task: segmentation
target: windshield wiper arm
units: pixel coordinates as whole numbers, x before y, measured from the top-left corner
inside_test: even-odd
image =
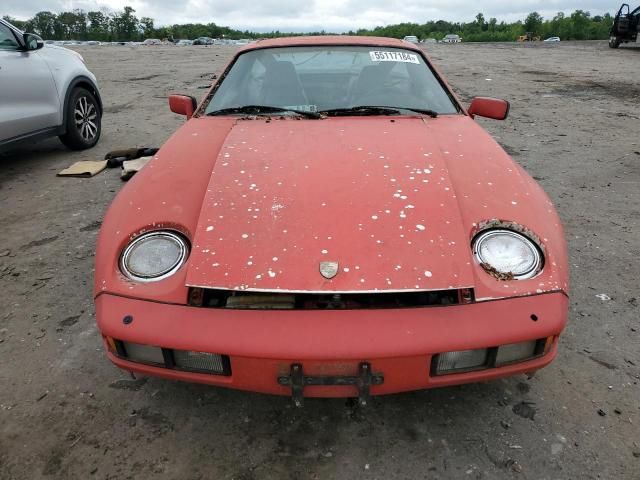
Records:
[[[406,110],[422,114],[429,116],[433,118],[437,118],[439,114],[435,111],[430,109],[424,109],[409,107],[394,107],[402,110]]]
[[[344,116],[353,115],[357,116],[392,115],[396,115],[400,113],[398,109],[391,107],[367,106],[353,106],[355,107],[341,108],[336,108],[322,111],[321,113],[331,116]]]
[[[231,114],[251,114],[255,115],[284,112],[290,112],[312,119],[319,119],[323,117],[319,113],[299,110],[282,107],[258,105],[245,105],[245,106],[225,108],[209,112],[206,116],[213,116]]]
[[[433,118],[437,117],[438,113],[432,110],[409,107],[376,106],[375,106],[357,106],[346,108],[337,108],[328,110],[321,112],[329,116],[354,115],[399,115],[401,110],[405,110],[427,115]]]

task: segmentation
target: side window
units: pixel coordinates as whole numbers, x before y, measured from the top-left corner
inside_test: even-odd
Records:
[[[10,29],[4,25],[0,23],[0,50],[19,50],[19,45],[15,37]]]

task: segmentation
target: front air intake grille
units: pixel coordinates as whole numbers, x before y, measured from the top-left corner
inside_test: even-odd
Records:
[[[456,289],[435,291],[358,293],[294,293],[241,291],[214,289],[190,288],[188,303],[193,306],[224,309],[261,310],[347,310],[370,309],[394,309],[457,305],[474,302],[473,289]]]

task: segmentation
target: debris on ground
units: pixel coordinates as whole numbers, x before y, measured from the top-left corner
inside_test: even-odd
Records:
[[[144,167],[153,157],[147,156],[148,157],[143,157],[133,160],[123,162],[122,166],[121,179],[125,181],[129,180],[132,176]]]
[[[517,415],[523,418],[533,420],[535,416],[536,412],[534,407],[535,403],[531,402],[525,402],[523,401],[513,406],[512,411]]]
[[[107,160],[107,167],[112,168],[121,167],[125,161],[134,160],[143,157],[149,157],[155,155],[159,149],[154,147],[139,147],[126,149],[116,150],[108,152],[105,156],[105,160]]]
[[[66,177],[74,177],[87,178],[95,176],[107,167],[107,163],[106,159],[101,161],[82,161],[74,163],[74,164],[58,173],[57,176]]]
[[[611,299],[611,297],[603,293],[604,294],[598,294],[594,296],[602,301],[610,301]]]

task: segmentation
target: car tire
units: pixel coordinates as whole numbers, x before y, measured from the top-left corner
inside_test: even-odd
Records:
[[[81,150],[91,148],[98,142],[101,132],[101,113],[99,104],[95,96],[89,91],[84,88],[78,87],[71,92],[66,108],[65,121],[65,133],[59,136],[62,143],[69,148],[73,150]]]
[[[620,46],[621,42],[617,36],[611,36],[609,40],[609,47],[615,49],[616,49]]]

